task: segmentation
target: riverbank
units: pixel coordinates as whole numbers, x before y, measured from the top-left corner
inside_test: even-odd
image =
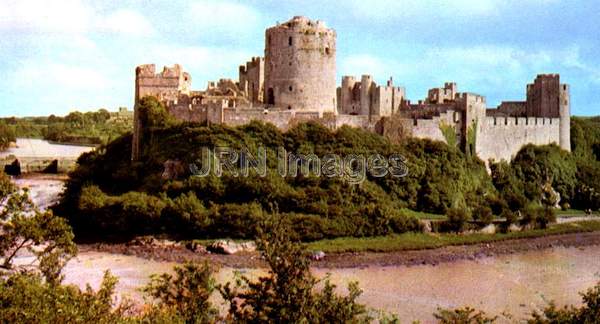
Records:
[[[537,237],[519,238],[510,238],[493,241],[458,244],[450,244],[435,248],[407,249],[383,252],[364,251],[360,252],[329,252],[322,260],[312,262],[312,266],[316,268],[355,268],[375,266],[400,266],[435,265],[463,260],[472,260],[488,257],[548,249],[556,247],[582,247],[600,245],[600,226],[600,222],[594,222],[599,228],[593,231],[585,231],[566,233],[549,234]],[[192,261],[201,262],[206,261],[223,266],[237,268],[261,268],[266,266],[257,252],[247,252],[231,255],[211,254],[203,251],[195,252],[187,248],[182,244],[149,245],[96,243],[79,245],[80,252],[103,252],[135,256],[150,260],[172,262],[179,262]],[[585,229],[580,223],[568,224],[569,227],[580,226]],[[564,224],[555,226],[568,226]]]

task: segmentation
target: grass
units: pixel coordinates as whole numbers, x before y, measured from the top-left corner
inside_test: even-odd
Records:
[[[464,245],[500,241],[513,239],[532,238],[541,237],[551,235],[585,232],[600,231],[600,221],[584,221],[571,223],[553,225],[547,229],[529,230],[520,232],[489,234],[459,234],[437,233],[433,234],[419,233],[406,233],[402,234],[377,237],[363,238],[340,238],[313,242],[308,244],[308,248],[315,251],[319,250],[328,253],[355,252],[385,252],[430,249],[454,245]]]
[[[586,214],[584,210],[573,209],[561,210],[563,209],[558,209],[556,212],[557,215],[562,217],[569,216],[585,216]]]
[[[430,213],[420,211],[416,211],[404,208],[403,207],[400,211],[406,215],[408,216],[412,216],[418,219],[429,220],[445,220],[447,215]]]

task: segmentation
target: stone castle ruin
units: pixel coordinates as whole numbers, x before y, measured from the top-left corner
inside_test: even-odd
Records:
[[[510,160],[523,145],[530,143],[539,145],[555,143],[565,150],[570,150],[570,102],[568,85],[561,84],[559,74],[538,75],[532,84],[527,85],[525,101],[502,102],[497,108],[487,108],[485,97],[476,94],[459,92],[456,83],[446,83],[443,87],[429,90],[426,99],[413,103],[406,98],[404,88],[395,86],[391,78],[385,85],[376,85],[371,75],[363,75],[359,80],[352,76],[344,76],[340,87],[336,87],[336,33],[322,22],[296,16],[285,23],[266,29],[264,58],[255,57],[240,67],[238,80],[222,79],[217,82],[210,82],[204,91],[191,90],[191,76],[178,65],[166,67],[158,74],[153,64],[137,66],[135,82],[135,102],[146,96],[153,96],[164,103],[169,113],[180,120],[212,124],[242,125],[254,120],[271,123],[283,130],[302,122],[314,121],[332,129],[347,125],[373,131],[398,141],[407,136],[444,141],[484,160]],[[138,160],[140,156],[140,136],[143,125],[136,109],[134,113],[134,132],[131,159]]]

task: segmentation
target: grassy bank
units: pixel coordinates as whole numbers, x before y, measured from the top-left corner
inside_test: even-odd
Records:
[[[529,230],[521,232],[489,234],[446,234],[404,233],[404,234],[364,238],[341,238],[316,241],[308,244],[309,250],[319,250],[328,253],[355,252],[386,252],[440,248],[445,246],[474,244],[492,242],[514,239],[534,238],[552,235],[583,232],[600,231],[600,221],[585,221],[579,222],[554,225],[547,229]]]

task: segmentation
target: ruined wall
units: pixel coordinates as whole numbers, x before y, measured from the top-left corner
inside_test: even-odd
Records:
[[[253,57],[251,61],[247,62],[245,66],[240,66],[239,71],[239,88],[246,93],[249,100],[254,104],[259,104],[263,103],[264,93],[264,67],[265,65],[264,58],[258,57]]]
[[[342,85],[338,88],[339,98],[338,111],[340,114],[361,115],[367,115],[379,117],[386,116],[390,116],[399,110],[405,95],[405,89],[402,87],[395,87],[391,78],[385,86],[378,86],[372,79],[371,75],[363,75],[360,82],[356,82],[354,77],[350,76],[342,76]]]
[[[446,82],[443,88],[433,88],[428,91],[428,95],[426,99],[426,103],[435,104],[441,104],[452,101],[454,100],[457,93],[457,87],[456,83],[452,82]]]
[[[391,77],[386,86],[378,86],[376,87],[372,97],[371,110],[371,115],[378,116],[390,116],[399,110],[401,106],[402,102],[405,97],[405,89],[402,87],[394,87]]]
[[[476,148],[477,154],[482,160],[487,162],[490,158],[498,161],[503,159],[509,161],[524,145],[528,144],[543,145],[553,143],[559,144],[559,140],[560,118],[530,117],[486,117],[485,122],[481,130],[477,135],[476,142]]]
[[[162,101],[172,101],[176,103],[180,94],[190,94],[191,76],[186,72],[184,72],[180,65],[176,64],[172,67],[164,67],[161,73],[155,73],[155,64],[147,64],[136,67],[135,83],[134,112],[134,129],[132,143],[132,160],[138,160],[140,153],[140,149],[141,123],[139,113],[136,107],[138,100],[147,96],[153,96]]]
[[[321,21],[312,21],[304,17],[295,17],[289,21],[266,30],[265,59],[265,85],[266,103],[279,108],[312,111],[337,113],[336,96],[336,34],[334,30],[328,28]]]
[[[338,88],[339,95],[338,110],[338,114],[354,114],[352,115],[360,114],[361,110],[361,82],[356,82],[355,78],[351,76],[342,76],[342,84],[340,88]]]
[[[545,74],[543,75],[538,75],[534,81],[534,83],[527,86],[527,116],[548,117],[554,118],[559,116],[560,79],[559,74]]]
[[[197,122],[201,123],[207,121],[207,109],[206,105],[202,105],[199,101],[193,103],[190,101],[184,100],[180,100],[177,105],[172,105],[167,107],[168,112],[177,119],[184,121]]]

